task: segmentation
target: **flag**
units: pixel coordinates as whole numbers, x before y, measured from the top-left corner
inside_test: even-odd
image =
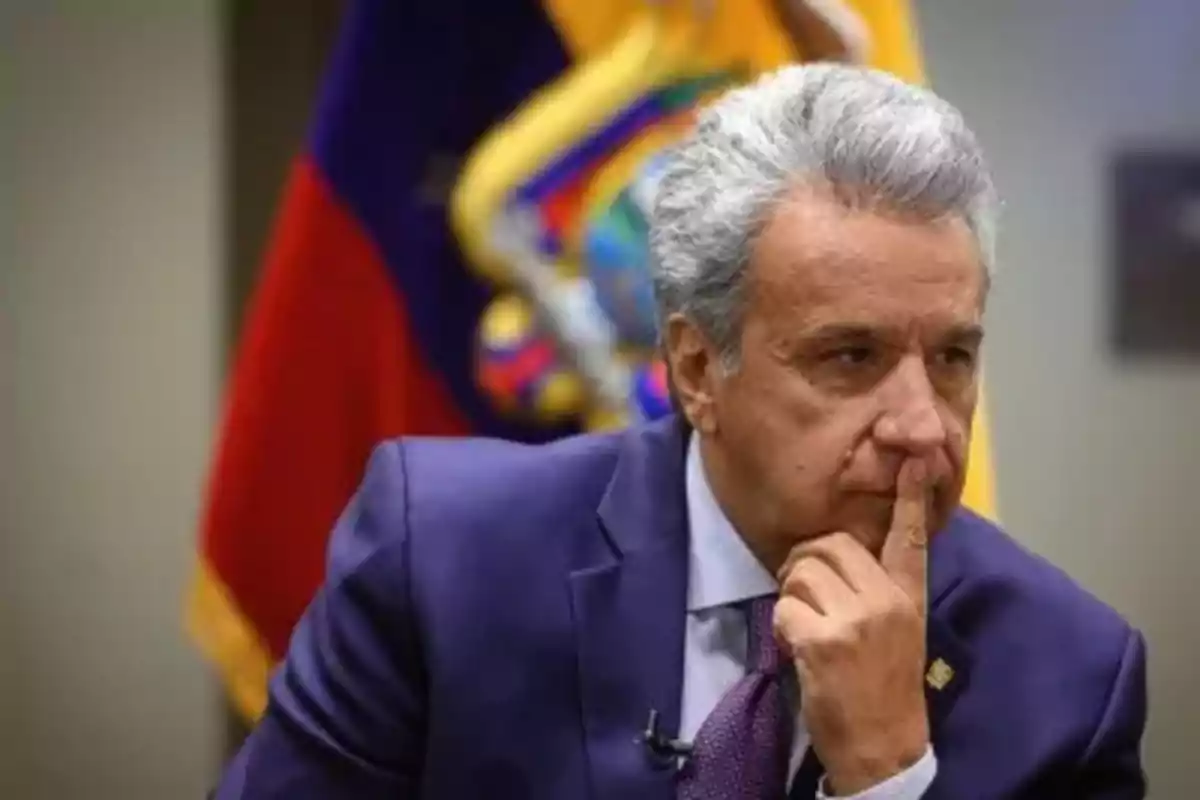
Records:
[[[292,630],[322,579],[328,533],[357,484],[371,448],[384,438],[405,434],[490,435],[537,442],[569,431],[519,425],[498,415],[473,380],[474,331],[489,290],[464,267],[446,220],[446,193],[460,161],[482,135],[567,65],[567,56],[554,28],[536,0],[478,3],[471,0],[359,0],[348,9],[307,140],[291,171],[255,295],[250,302],[229,385],[203,513],[197,575],[187,602],[187,627],[195,642],[218,669],[239,711],[253,720],[265,709],[267,674],[285,650]]]
[[[570,433],[572,429],[523,426],[499,415],[477,387],[473,367],[476,325],[489,289],[466,268],[447,222],[446,195],[460,163],[476,142],[533,92],[562,73],[570,57],[585,58],[618,34],[643,0],[568,0],[476,2],[469,0],[357,0],[349,9],[306,143],[293,166],[255,295],[249,309],[231,377],[204,510],[196,576],[187,604],[187,625],[194,640],[219,670],[238,709],[252,721],[265,709],[268,674],[321,580],[328,532],[356,486],[369,451],[379,440],[404,434],[485,435],[537,442]],[[742,32],[722,45],[757,70],[777,66],[793,54],[761,0],[716,4],[725,30]],[[905,0],[853,0],[874,35],[873,64],[919,80],[920,63]],[[965,501],[993,516],[991,465],[985,421],[978,417]]]

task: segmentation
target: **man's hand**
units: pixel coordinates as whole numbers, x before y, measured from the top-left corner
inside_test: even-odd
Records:
[[[930,735],[924,695],[927,523],[926,465],[911,458],[901,467],[892,522],[878,561],[851,535],[837,532],[796,546],[780,572],[781,596],[773,615],[776,637],[794,659],[801,689],[802,709],[816,752],[825,768],[828,788],[839,795],[852,795],[883,782],[916,763],[927,750]]]

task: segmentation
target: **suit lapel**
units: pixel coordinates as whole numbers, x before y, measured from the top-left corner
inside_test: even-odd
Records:
[[[578,646],[582,710],[591,781],[597,800],[667,800],[674,796],[673,765],[651,757],[640,736],[652,708],[659,713],[659,729],[669,737],[678,730],[682,689],[688,537],[683,475],[685,436],[681,426],[672,419],[626,433],[611,482],[598,510],[598,523],[612,550],[609,560],[571,574],[573,612]]]
[[[582,714],[591,781],[597,800],[669,800],[675,793],[673,765],[651,757],[641,738],[650,710],[658,711],[661,733],[671,737],[678,731],[682,690],[687,574],[688,526],[684,485],[685,428],[673,417],[652,425],[633,429],[625,433],[612,479],[598,509],[598,525],[612,552],[600,563],[571,573],[572,606],[579,656]],[[969,650],[953,630],[944,602],[963,579],[956,538],[970,535],[969,515],[961,511],[930,545],[926,696],[933,737],[968,683],[973,659]],[[811,752],[792,797],[808,797],[802,787],[821,771]]]
[[[927,623],[927,659],[925,681],[926,699],[932,733],[936,739],[938,727],[968,684],[973,660],[970,650],[955,631],[951,623],[947,600],[963,579],[964,571],[957,557],[963,545],[963,539],[971,535],[967,512],[960,511],[953,516],[947,527],[931,540],[929,555],[929,615]]]

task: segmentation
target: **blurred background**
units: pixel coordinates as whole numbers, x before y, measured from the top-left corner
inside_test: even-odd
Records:
[[[227,370],[290,164],[302,145],[342,11],[336,0],[174,0],[169,3],[0,0],[0,798],[199,798],[211,785],[238,729],[217,673],[188,637],[183,620]],[[1145,756],[1155,798],[1193,798],[1200,781],[1190,744],[1200,722],[1198,609],[1200,605],[1200,521],[1195,504],[1200,461],[1200,300],[1194,283],[1127,274],[1128,261],[1195,258],[1200,237],[1200,5],[1192,0],[917,0],[914,5],[929,81],[966,114],[988,149],[1006,206],[1000,240],[1001,275],[989,310],[988,403],[1000,518],[1013,536],[1059,565],[1146,632],[1150,647],[1151,716]],[[1136,210],[1164,200],[1180,210],[1180,229],[1149,236],[1137,230]]]

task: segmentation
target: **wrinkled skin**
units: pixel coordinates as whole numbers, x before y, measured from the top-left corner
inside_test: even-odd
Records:
[[[927,220],[879,209],[850,210],[825,191],[802,187],[780,205],[755,242],[746,279],[738,365],[727,370],[718,347],[682,315],[667,320],[666,351],[679,404],[700,437],[705,472],[723,509],[759,560],[779,577],[782,593],[775,612],[776,637],[795,662],[805,719],[832,790],[853,795],[913,766],[930,744],[923,690],[928,539],[943,527],[961,499],[978,384],[978,364],[987,281],[972,234],[960,218]]]

